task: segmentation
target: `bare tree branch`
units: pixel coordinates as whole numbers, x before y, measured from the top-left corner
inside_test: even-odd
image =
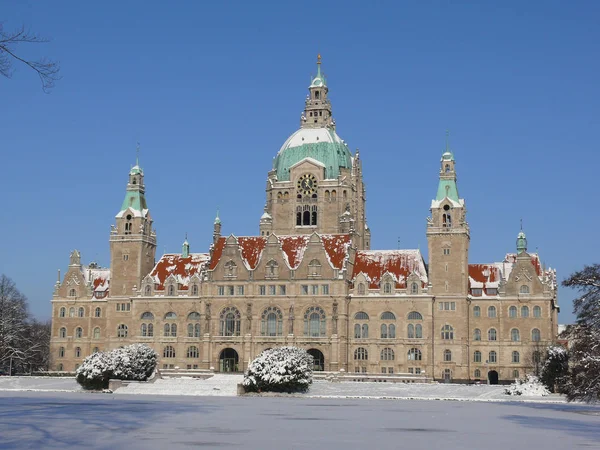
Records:
[[[55,86],[55,82],[61,78],[59,73],[60,69],[59,63],[43,57],[37,60],[29,60],[18,55],[15,48],[18,44],[29,43],[45,43],[50,41],[25,30],[24,26],[13,32],[6,32],[0,22],[0,74],[8,78],[12,77],[14,60],[20,62],[32,69],[38,74],[42,85],[42,90],[47,93]]]

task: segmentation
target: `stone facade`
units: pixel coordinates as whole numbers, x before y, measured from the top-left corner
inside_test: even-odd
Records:
[[[297,345],[313,353],[316,370],[395,374],[414,373],[451,381],[507,381],[532,370],[541,351],[557,337],[557,291],[555,271],[543,268],[537,254],[527,253],[525,234],[519,233],[517,253],[508,253],[500,263],[468,264],[470,235],[465,201],[458,196],[454,154],[447,147],[441,159],[438,190],[426,226],[429,260],[427,266],[419,250],[371,250],[365,211],[366,196],[358,150],[353,155],[336,133],[326,79],[321,73],[319,59],[317,76],[313,78],[299,128],[281,148],[267,177],[265,210],[260,220],[258,237],[222,236],[220,218],[215,220],[212,246],[207,253],[191,253],[187,239],[180,254],[165,254],[156,262],[156,235],[146,202],[143,172],[138,163],[130,170],[125,199],[110,234],[111,268],[83,265],[78,251],[72,251],[67,273],[56,282],[52,303],[52,369],[73,371],[88,354],[136,342],[149,343],[161,356],[160,367],[241,372],[261,350],[282,345]]]

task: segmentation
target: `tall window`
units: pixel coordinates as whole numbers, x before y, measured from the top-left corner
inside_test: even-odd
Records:
[[[318,337],[326,335],[326,317],[324,312],[322,308],[313,306],[307,309],[304,315],[304,335],[307,336]]]
[[[101,309],[100,307],[96,307],[95,310],[95,314],[93,315],[97,318],[100,318],[101,316]]]
[[[263,311],[261,318],[261,336],[283,336],[283,315],[281,311],[278,307],[270,306]]]
[[[167,337],[176,337],[177,335],[177,324],[173,323],[170,324],[168,323],[164,325],[164,336]]]
[[[152,289],[150,285],[146,285],[148,286],[145,286],[145,294],[146,296],[150,296],[151,294]]]
[[[520,341],[520,334],[518,329],[514,328],[511,331],[511,341],[516,342]]]
[[[187,327],[187,333],[188,337],[200,337],[200,324],[198,323],[195,324],[189,323]]]
[[[194,346],[190,346],[187,350],[187,358],[198,358],[199,356],[199,352],[198,347]]]
[[[530,317],[529,316],[529,307],[527,306],[522,306],[521,309],[521,317],[526,318]]]
[[[62,307],[60,308],[59,317],[64,318],[66,315],[66,308],[64,307]]]
[[[443,354],[444,360],[446,362],[451,362],[452,360],[452,354],[450,350],[446,349]]]
[[[532,331],[532,341],[537,342],[539,342],[541,339],[541,334],[539,329],[535,328]]]
[[[481,330],[479,329],[474,329],[474,341],[481,341]]]
[[[309,266],[309,270],[308,275],[311,277],[319,277],[321,274],[321,264],[319,260],[315,259],[314,259],[310,261]]]
[[[494,351],[490,351],[489,353],[489,357],[488,359],[489,363],[496,363],[497,361],[497,353]]]
[[[61,327],[63,328],[60,328],[60,332],[59,333],[60,338],[66,338],[66,335],[67,331],[65,327]]]
[[[241,327],[241,315],[238,309],[234,307],[228,307],[223,309],[220,315],[220,336],[239,336]]]
[[[446,326],[442,327],[441,334],[441,339],[446,340],[453,340],[454,338],[454,334],[453,327],[449,325],[444,325]]]
[[[416,348],[411,348],[408,352],[407,360],[412,361],[421,361],[422,359],[422,354],[420,350]]]
[[[394,360],[395,358],[394,352],[393,349],[389,348],[384,348],[381,352],[381,360],[388,361]]]
[[[99,327],[95,327],[93,333],[93,338],[96,339],[100,339],[101,335],[101,331]]]
[[[78,317],[83,318],[85,314],[85,309],[82,307],[81,306],[78,310]]]
[[[482,359],[482,355],[480,351],[475,351],[473,361],[476,363],[481,363]]]
[[[197,296],[198,294],[198,286],[197,284],[193,284],[192,287],[191,292],[193,296]]]
[[[175,287],[173,285],[169,285],[168,288],[168,295],[170,296],[174,296],[175,294]]]
[[[387,324],[382,324],[381,327],[381,338],[384,339],[394,339],[395,337],[395,325],[393,324],[385,325]]]
[[[412,324],[408,324],[407,329],[407,337],[410,338],[415,338],[415,334],[414,325]]]
[[[363,283],[359,283],[358,286],[358,294],[361,295],[365,295],[365,284]]]
[[[354,327],[354,338],[368,338],[368,324],[365,323],[361,324],[357,323]],[[364,321],[369,321],[369,316],[364,312],[357,312],[354,317],[355,320]]]
[[[517,316],[517,307],[515,306],[511,306],[509,309],[509,317],[512,318],[516,318]]]
[[[75,318],[75,308],[73,307],[72,306],[69,310],[69,317],[73,318],[74,316]]]
[[[76,295],[76,290],[73,288],[69,290],[69,297],[75,297]]]
[[[520,355],[518,351],[513,351],[512,354],[512,363],[519,363],[520,361]]]
[[[481,377],[481,373],[480,369],[475,369],[474,373],[474,377],[476,378],[480,378]]]
[[[392,284],[390,282],[386,282],[385,284],[384,282],[384,293],[387,294],[391,294],[392,290]]]
[[[165,346],[163,352],[163,357],[166,358],[175,358],[176,355],[175,350],[173,346],[167,345],[169,346]]]
[[[476,317],[480,317],[481,313],[481,308],[478,306],[474,306],[473,309],[473,316]]]
[[[496,318],[497,316],[496,311],[496,307],[494,306],[489,306],[488,309],[488,317],[491,318]]]
[[[75,337],[78,338],[82,338],[83,336],[83,329],[81,327],[77,327],[75,331]]]
[[[541,316],[541,307],[539,306],[534,306],[533,311],[533,317],[536,318],[540,318]]]
[[[418,294],[418,284],[414,282],[411,285],[411,294]]]
[[[354,352],[354,360],[368,360],[368,353],[366,349],[361,347],[358,347]]]
[[[76,347],[75,350],[75,357],[78,358],[81,356],[81,349],[80,347]]]
[[[59,355],[58,353],[59,358],[60,358],[64,357],[65,353],[65,349],[64,347],[60,347],[59,350]]]
[[[492,328],[488,330],[488,340],[491,341],[496,341],[497,339],[497,333],[496,329]]]
[[[117,337],[122,338],[127,337],[128,335],[128,329],[127,325],[123,324],[119,324],[117,328]]]

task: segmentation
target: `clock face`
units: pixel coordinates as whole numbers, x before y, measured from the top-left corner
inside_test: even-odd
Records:
[[[299,178],[297,183],[298,191],[305,195],[313,194],[316,190],[317,185],[317,181],[315,176],[311,174],[304,174]]]

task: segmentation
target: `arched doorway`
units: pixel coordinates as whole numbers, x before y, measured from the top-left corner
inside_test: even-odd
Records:
[[[221,351],[219,359],[219,368],[220,372],[239,372],[238,364],[239,360],[237,351],[231,348],[227,348]]]
[[[447,368],[445,369],[444,370],[442,375],[443,377],[443,381],[446,383],[450,383],[452,380],[452,374],[451,369]]]
[[[490,385],[496,385],[498,384],[499,376],[498,372],[494,370],[492,370],[488,372],[488,381]]]
[[[322,352],[320,350],[316,349],[310,349],[307,351],[312,357],[313,355],[313,371],[324,371],[324,356]]]

